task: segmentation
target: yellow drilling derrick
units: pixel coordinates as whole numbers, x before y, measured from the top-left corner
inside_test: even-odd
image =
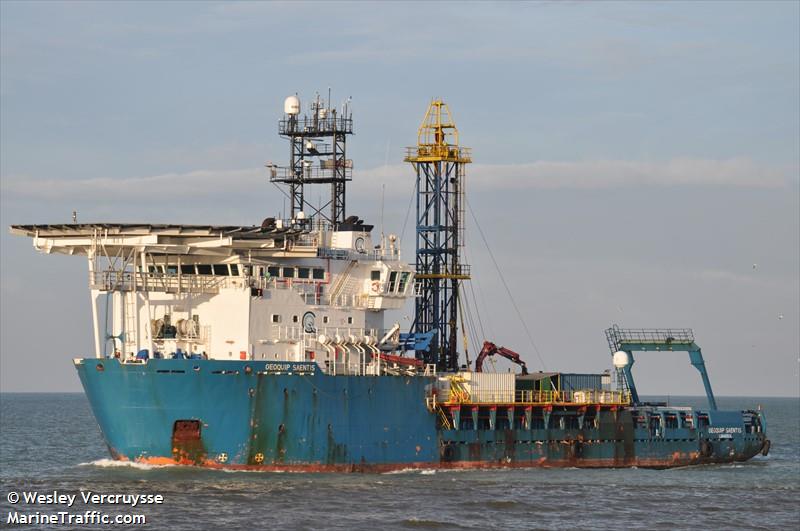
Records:
[[[417,357],[437,366],[438,371],[458,371],[457,330],[460,282],[470,278],[469,266],[462,263],[461,258],[464,243],[465,165],[471,162],[471,149],[459,146],[459,134],[447,105],[439,98],[430,103],[418,132],[417,146],[407,147],[405,160],[413,165],[417,179],[416,238],[416,283],[415,320],[411,331],[418,334],[434,334],[428,351],[417,351]]]

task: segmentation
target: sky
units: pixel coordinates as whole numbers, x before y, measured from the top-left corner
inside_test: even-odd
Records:
[[[70,358],[93,355],[85,259],[38,255],[29,240],[7,234],[10,224],[70,222],[75,209],[80,222],[147,222],[256,224],[283,211],[283,196],[267,179],[264,162],[285,163],[290,148],[276,133],[285,97],[297,92],[304,103],[331,88],[334,104],[351,97],[356,133],[347,146],[356,168],[348,190],[348,214],[359,215],[401,236],[405,259],[413,263],[413,212],[408,215],[415,174],[402,160],[433,97],[446,100],[474,161],[467,169],[467,259],[474,272],[469,305],[481,336],[520,352],[531,369],[597,373],[611,366],[603,330],[615,322],[623,327],[692,327],[703,353],[717,395],[799,396],[800,380],[800,2],[624,2],[458,3],[352,2],[235,3],[1,2],[0,7],[0,225],[0,355],[0,391],[80,391]],[[642,395],[702,395],[702,382],[684,354],[637,354],[634,375]]]

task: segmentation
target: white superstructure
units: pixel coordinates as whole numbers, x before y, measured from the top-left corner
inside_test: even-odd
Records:
[[[35,248],[42,252],[87,255],[97,357],[117,357],[129,361],[145,355],[152,357],[194,356],[212,359],[246,359],[280,361],[315,361],[327,373],[376,374],[381,372],[378,344],[385,338],[383,310],[400,308],[413,293],[414,269],[402,262],[395,237],[388,246],[371,241],[371,227],[359,221],[334,227],[309,220],[279,221],[267,219],[261,227],[136,224],[85,224],[14,226],[11,233],[32,237]]]

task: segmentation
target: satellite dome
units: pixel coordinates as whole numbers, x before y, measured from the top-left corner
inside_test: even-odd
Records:
[[[613,363],[614,367],[618,368],[622,368],[629,365],[631,361],[631,357],[629,353],[625,351],[618,351],[613,354]]]
[[[286,98],[284,104],[284,113],[291,115],[298,115],[300,112],[300,102],[299,98],[295,95]]]

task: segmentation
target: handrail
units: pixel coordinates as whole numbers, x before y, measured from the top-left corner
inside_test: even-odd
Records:
[[[470,392],[465,388],[457,383],[454,386],[452,381],[449,393],[440,391],[441,404],[467,404],[494,403],[528,405],[562,404],[567,405],[630,405],[630,392],[591,389],[564,391],[550,390],[546,391],[530,390],[516,390],[512,401],[503,398],[509,392],[500,390],[483,390]]]
[[[221,287],[246,287],[246,277],[232,276],[199,275],[193,274],[189,275],[169,274],[164,273],[114,270],[98,271],[90,273],[89,283],[91,288],[106,291],[178,291],[190,293],[217,293]]]
[[[316,117],[295,117],[279,120],[279,134],[284,135],[288,135],[296,133],[316,134],[337,132],[351,134],[353,131],[353,122],[352,118],[343,116],[329,115],[324,118]]]
[[[688,328],[663,328],[622,329],[615,325],[605,331],[612,353],[622,348],[623,344],[627,343],[648,344],[691,344],[695,340],[693,330]]]
[[[431,160],[451,160],[461,162],[471,162],[471,148],[462,147],[455,145],[446,144],[442,145],[432,144],[424,144],[406,148],[406,155],[404,160],[408,162],[413,162]]]

